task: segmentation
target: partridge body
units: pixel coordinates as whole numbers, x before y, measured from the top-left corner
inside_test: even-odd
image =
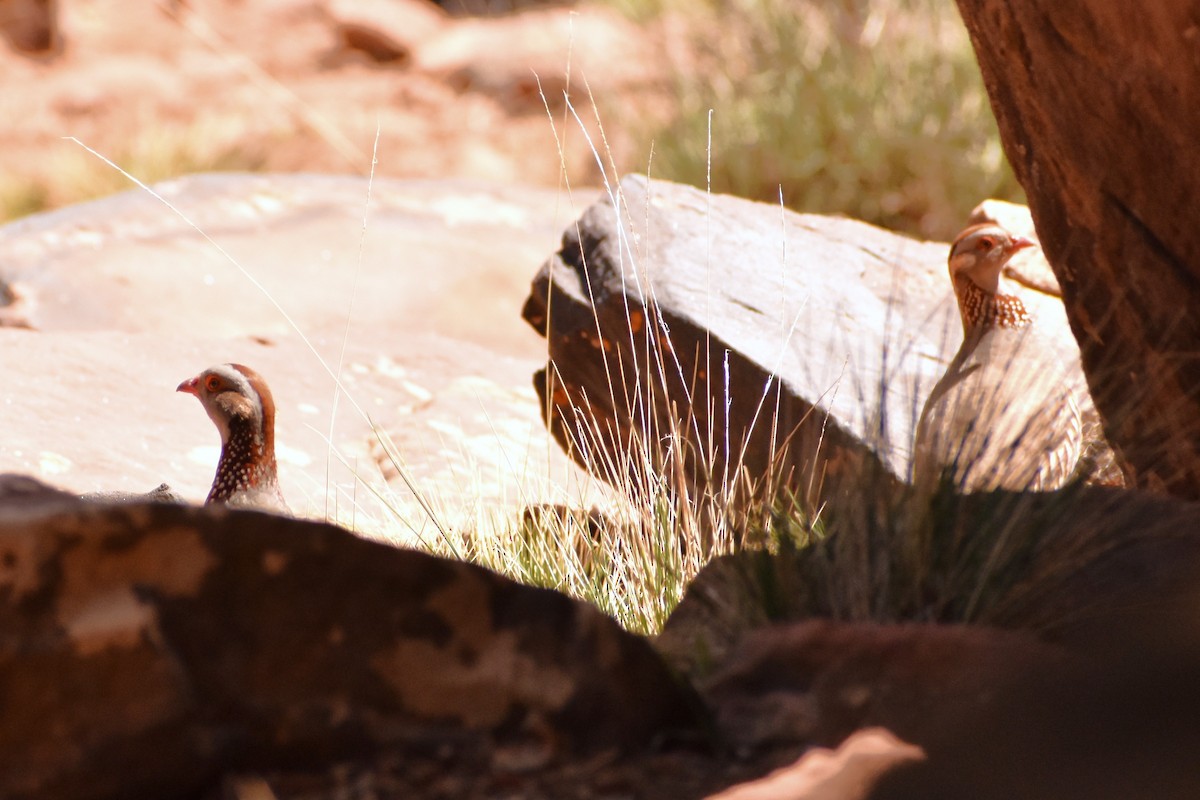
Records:
[[[1023,490],[1047,491],[1059,488],[1072,476],[1082,450],[1082,426],[1075,375],[1066,368],[1016,295],[1004,292],[1001,271],[1014,253],[1035,244],[994,224],[980,224],[964,229],[952,246],[948,264],[963,324],[964,341],[943,376],[933,388],[921,414],[914,441],[914,484],[927,485],[946,475],[960,491]]]
[[[218,465],[206,503],[222,503],[234,506],[253,507],[285,513],[291,513],[279,487],[274,444],[275,407],[272,395],[265,381],[257,372],[243,365],[230,363],[211,367],[179,385],[177,391],[192,394],[198,398],[221,435],[222,447]]]

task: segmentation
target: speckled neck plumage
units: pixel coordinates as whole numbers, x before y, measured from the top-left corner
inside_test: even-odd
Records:
[[[968,279],[955,281],[955,287],[964,329],[985,328],[1020,329],[1029,325],[1033,321],[1019,297],[1007,294],[991,294]]]
[[[239,493],[277,483],[276,464],[273,452],[266,449],[263,437],[244,421],[240,424],[231,424],[228,440],[223,445],[219,464],[207,502],[224,502]]]

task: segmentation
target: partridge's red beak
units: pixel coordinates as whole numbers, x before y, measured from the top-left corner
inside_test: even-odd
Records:
[[[1027,238],[1019,236],[1012,238],[1010,250],[1014,253],[1020,250],[1031,248],[1036,246],[1035,242]]]
[[[191,394],[198,397],[200,393],[199,388],[199,376],[184,381],[177,387],[176,391]]]

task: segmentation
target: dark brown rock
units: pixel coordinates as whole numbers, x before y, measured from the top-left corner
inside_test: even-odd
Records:
[[[1054,493],[999,493],[965,496],[948,494],[930,500],[912,496],[869,515],[861,511],[882,488],[865,485],[857,498],[852,495],[824,507],[825,537],[807,547],[780,546],[776,552],[749,550],[715,558],[694,579],[656,639],[656,646],[678,671],[701,680],[740,650],[748,631],[781,622],[819,618],[847,621],[970,623],[1033,632],[1050,641],[1072,641],[1094,626],[1104,626],[1131,608],[1150,608],[1188,593],[1200,572],[1200,506],[1142,492],[1083,486]]]
[[[1200,581],[1200,546],[1193,535],[1150,550],[1145,543],[1120,549],[1073,577],[1065,591],[1115,592],[1106,605],[1051,631],[1002,631],[981,626],[848,624],[819,621],[765,628],[744,637],[719,670],[701,686],[722,735],[747,750],[797,738],[832,746],[861,725],[881,725],[923,751],[927,759],[888,770],[868,796],[875,798],[1040,798],[1061,800],[1140,797],[1189,798],[1200,792],[1200,770],[1193,755],[1200,749],[1200,696],[1194,690],[1194,677],[1200,665]],[[1148,551],[1157,555],[1157,576],[1139,566]]]
[[[162,503],[90,505],[50,490],[38,493],[20,478],[0,482],[0,658],[0,795],[16,798],[96,798],[142,796],[190,796],[225,770],[320,762],[419,741],[432,748],[473,741],[546,752],[545,759],[606,749],[635,750],[660,733],[695,723],[690,695],[674,681],[648,645],[590,607],[550,591],[520,586],[480,568],[362,540],[330,526],[254,513]]]
[[[1072,657],[1061,648],[1045,644],[1029,634],[966,626],[848,624],[825,621],[813,621],[764,628],[747,636],[721,669],[701,687],[706,700],[713,708],[719,731],[737,746],[761,747],[795,741],[834,747],[860,727],[883,726],[905,740],[920,745],[941,730],[948,710],[967,716],[988,712],[996,691],[1041,673],[1060,673]]]
[[[1200,699],[1193,680],[1200,665],[1200,628],[1195,614],[1200,602],[1194,571],[1191,589],[1168,596],[1151,591],[1130,600],[1123,612],[1106,616],[1072,638],[1070,649],[1085,656],[1074,667],[999,687],[987,714],[949,708],[935,731],[920,743],[928,757],[927,762],[902,766],[883,777],[872,796],[876,800],[922,800],[969,797],[984,800],[1019,797],[1035,800],[1123,800],[1130,797],[1186,799],[1200,796],[1200,769],[1194,755],[1200,751]]]
[[[347,50],[361,53],[375,63],[394,65],[403,65],[411,59],[410,51],[403,45],[369,27],[351,24],[342,24],[338,30],[341,46]]]
[[[60,49],[61,41],[58,23],[58,0],[0,0],[0,34],[14,50],[26,55],[44,56]]]
[[[881,725],[921,751],[925,758],[842,766],[829,777],[858,778],[853,791],[831,796],[897,800],[941,798],[1121,799],[1131,797],[1192,798],[1200,791],[1200,770],[1193,756],[1200,745],[1200,697],[1193,689],[1195,671],[1200,663],[1200,628],[1194,615],[1198,597],[1194,588],[1170,598],[1154,597],[1152,606],[1113,615],[1068,644],[1048,645],[1032,636],[977,627],[852,625],[816,622],[765,629],[752,636],[704,690],[722,733],[747,750],[796,736],[834,746],[859,725]],[[762,793],[730,797],[810,797],[804,793],[770,794],[770,780],[757,782]],[[791,772],[800,777],[803,760]]]
[[[697,677],[722,735],[747,748],[777,745],[791,737],[833,746],[851,730],[879,724],[926,752],[929,761],[894,769],[869,796],[877,798],[1056,798],[1193,797],[1200,789],[1200,772],[1195,765],[1200,700],[1191,687],[1200,661],[1200,527],[1198,506],[1142,492],[1083,487],[1058,493],[943,497],[937,530],[919,535],[933,539],[932,561],[914,572],[898,555],[914,544],[921,529],[898,527],[880,538],[839,527],[816,545],[783,556],[743,552],[720,559],[700,574],[657,641],[673,664]],[[970,619],[975,625],[886,625],[828,620],[934,620]],[[777,620],[807,618],[806,622],[779,625]]]
[[[1137,486],[1161,488],[1185,498],[1200,499],[1200,309],[1200,230],[1195,223],[1193,188],[1200,177],[1200,151],[1193,145],[1200,122],[1199,18],[1194,4],[1177,0],[1131,9],[1102,0],[1085,0],[1067,4],[1046,0],[1012,3],[1001,0],[959,1],[999,124],[1005,152],[1026,192],[1041,242],[1058,279],[1071,325],[1081,345],[1084,368],[1108,437]]]
[[[546,6],[574,6],[573,0],[433,0],[434,4],[444,9],[448,13],[460,16],[476,15],[483,16],[499,16],[508,15],[525,9]]]
[[[323,7],[335,30],[340,47],[364,54],[373,62],[393,66],[406,66],[411,62],[413,50],[439,33],[448,21],[448,15],[441,9],[425,0],[333,0]]]

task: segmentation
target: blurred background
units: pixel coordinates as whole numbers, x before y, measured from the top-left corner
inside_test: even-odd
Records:
[[[953,3],[937,0],[593,0],[571,4],[523,0],[0,0],[0,103],[6,124],[0,134],[0,219],[5,220],[130,188],[129,180],[69,138],[73,136],[147,183],[198,171],[229,170],[369,174],[374,153],[376,174],[391,177],[476,178],[554,187],[598,186],[618,173],[637,172],[814,212],[841,213],[925,238],[950,239],[973,206],[986,197],[1023,200],[1004,158],[970,44]]]

